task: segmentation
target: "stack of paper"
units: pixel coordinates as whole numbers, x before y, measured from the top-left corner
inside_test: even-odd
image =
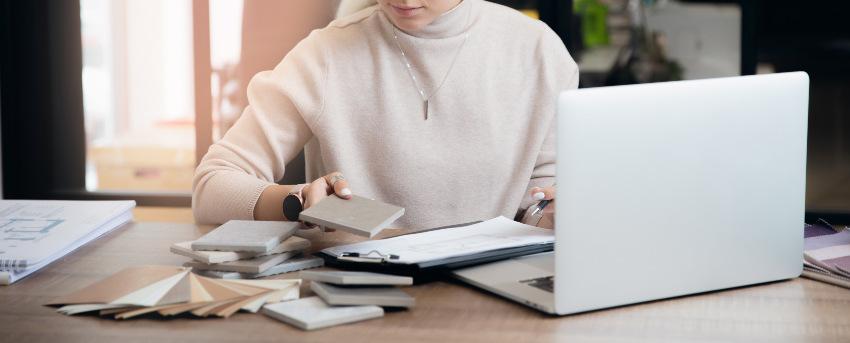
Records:
[[[433,265],[449,259],[481,253],[502,251],[506,249],[521,247],[550,245],[554,243],[554,230],[538,228],[511,220],[501,216],[486,221],[470,225],[397,236],[385,239],[365,241],[351,244],[331,247],[321,250],[324,254],[335,258],[361,262],[372,262],[376,257],[386,263]]]
[[[145,314],[154,313],[164,316],[172,316],[185,313],[203,317],[212,316],[227,317],[240,310],[256,312],[265,304],[295,299],[299,297],[300,280],[219,280],[208,278],[191,273],[189,268],[166,266],[140,266],[125,269],[109,277],[56,300],[47,305],[64,305],[56,311],[68,315],[96,312],[103,316],[111,316],[117,319],[126,319]]]
[[[381,317],[385,314],[382,307],[411,308],[414,304],[414,298],[395,286],[412,284],[412,278],[408,277],[364,272],[324,271],[306,271],[301,273],[302,278],[312,280],[311,288],[318,296],[285,303],[266,305],[263,309],[263,313],[273,318],[290,324],[305,330],[311,330]]]
[[[846,228],[837,230],[827,223],[820,222],[815,224],[806,224],[804,231],[805,243],[803,276],[844,287],[850,288],[850,229]]]
[[[132,219],[132,210],[135,205],[135,201],[64,201],[42,200],[0,200],[0,285],[8,285],[38,270],[89,242],[121,226]]]
[[[299,227],[300,223],[263,221],[233,221],[228,222],[195,241],[176,243],[171,248],[171,252],[192,258],[194,261],[186,262],[184,266],[191,267],[204,276],[226,279],[243,279],[256,278],[321,266],[323,262],[321,258],[301,257],[301,252],[310,246],[310,241],[293,235]]]

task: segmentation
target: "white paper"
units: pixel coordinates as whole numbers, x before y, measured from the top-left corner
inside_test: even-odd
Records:
[[[0,200],[0,262],[8,263],[12,261],[25,264],[27,268],[13,268],[14,272],[7,270],[0,274],[7,274],[8,282],[13,282],[17,279],[24,276],[124,223],[132,218],[131,210],[136,204],[132,201],[72,201],[30,200]]]
[[[412,264],[472,254],[499,249],[549,243],[554,242],[554,231],[540,228],[513,221],[504,217],[499,217],[480,223],[462,227],[444,229],[383,239],[329,248],[322,251],[328,254],[339,257],[344,253],[370,254],[376,256],[375,252],[385,255],[399,255],[399,260],[386,260],[393,263]]]

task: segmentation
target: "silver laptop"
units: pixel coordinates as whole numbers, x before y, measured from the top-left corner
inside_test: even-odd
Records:
[[[804,72],[587,89],[564,92],[558,99],[556,241],[554,252],[523,257],[454,271],[460,280],[551,314],[568,314],[728,288],[793,278],[801,274],[802,256],[808,97],[809,81]]]

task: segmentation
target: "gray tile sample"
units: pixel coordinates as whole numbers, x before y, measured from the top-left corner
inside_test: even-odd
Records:
[[[262,310],[262,313],[270,317],[284,322],[305,330],[312,330],[371,319],[381,317],[385,314],[381,307],[368,305],[364,306],[338,306],[334,307],[330,306],[318,297],[309,297],[296,300],[288,301],[265,305]]]
[[[301,224],[296,222],[270,221],[253,221],[231,220],[215,229],[192,243],[191,248],[195,250],[234,251],[243,251],[267,253],[294,234]]]
[[[223,271],[211,270],[198,270],[197,273],[204,276],[222,279],[253,279],[297,271],[312,268],[320,267],[324,265],[324,260],[316,257],[302,257],[288,260],[270,268],[261,273],[244,273]]]
[[[305,280],[316,281],[332,284],[341,285],[366,285],[385,286],[400,285],[398,286],[412,285],[413,281],[412,277],[369,272],[341,271],[316,270],[314,271],[304,271],[300,273],[300,277]]]
[[[341,305],[372,305],[388,307],[413,307],[415,303],[415,298],[395,287],[341,287],[319,282],[312,281],[310,285],[311,290],[324,300],[328,304],[336,306]]]
[[[267,255],[276,254],[293,251],[302,251],[310,246],[310,241],[301,237],[291,236],[267,253],[254,252],[208,251],[197,251],[191,249],[192,241],[176,243],[171,246],[170,251],[176,254],[188,257],[200,262],[209,264],[226,262],[249,259]]]
[[[272,267],[277,265],[300,254],[299,252],[287,252],[279,254],[263,256],[252,259],[227,262],[215,264],[207,264],[195,261],[191,261],[184,263],[184,267],[191,267],[198,270],[214,270],[235,272],[244,273],[260,273],[264,272]]]
[[[372,238],[386,227],[404,214],[404,208],[357,196],[347,200],[334,196],[330,196],[300,213],[299,219],[314,224],[355,234],[366,237]]]

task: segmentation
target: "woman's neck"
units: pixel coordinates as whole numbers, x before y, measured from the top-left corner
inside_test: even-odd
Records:
[[[413,31],[409,31],[401,30],[406,34],[422,38],[443,38],[455,36],[467,31],[471,22],[476,0],[458,0],[457,4],[453,7],[439,16],[429,24],[419,30]]]

